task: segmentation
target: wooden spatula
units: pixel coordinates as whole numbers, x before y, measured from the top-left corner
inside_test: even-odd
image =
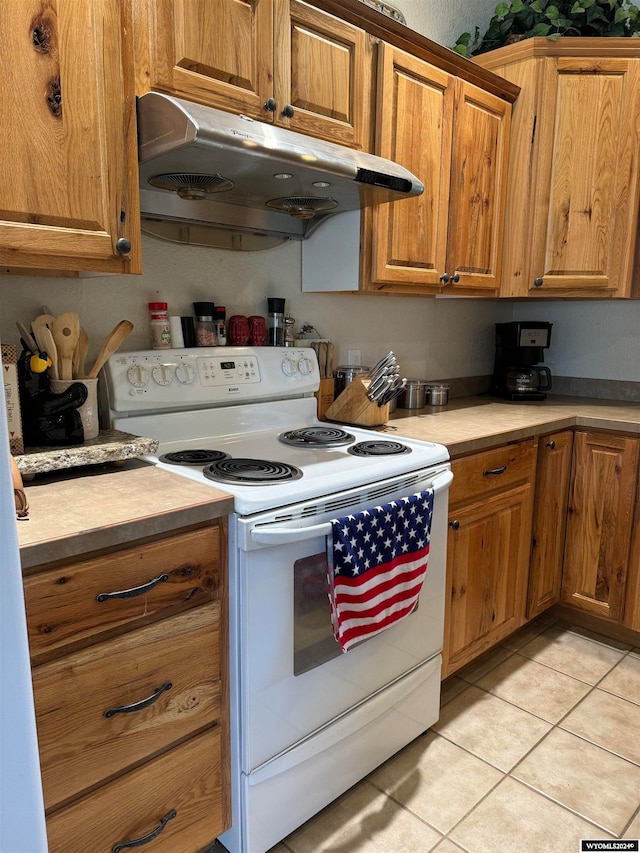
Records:
[[[120,346],[133,329],[131,321],[121,320],[109,334],[105,340],[93,366],[88,374],[87,378],[95,378],[106,361]]]
[[[73,376],[73,356],[80,336],[80,322],[78,312],[64,312],[54,319],[51,330],[58,354],[60,379],[71,380]]]

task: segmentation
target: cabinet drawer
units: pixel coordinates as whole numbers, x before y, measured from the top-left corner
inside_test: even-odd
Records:
[[[191,853],[204,847],[229,826],[228,810],[222,790],[221,741],[219,728],[213,728],[143,766],[94,791],[74,804],[59,811],[47,819],[47,828],[50,853],[109,853],[121,842],[140,839],[159,827],[162,819],[175,813],[147,849],[156,853]]]
[[[450,492],[450,506],[496,491],[504,489],[533,476],[535,459],[533,439],[479,453],[452,461],[452,469],[454,476]]]
[[[193,605],[204,603],[215,598],[219,580],[219,532],[217,527],[210,527],[139,546],[121,550],[92,559],[67,565],[25,578],[24,583],[30,651],[32,659],[70,643],[93,637],[134,620],[153,615],[172,612],[172,608],[187,602]],[[126,597],[103,597],[114,592],[128,592]]]
[[[48,810],[218,719],[221,712],[221,695],[219,657],[219,604],[212,603],[34,668],[32,672],[45,805]],[[115,710],[141,702],[144,706],[128,711]]]

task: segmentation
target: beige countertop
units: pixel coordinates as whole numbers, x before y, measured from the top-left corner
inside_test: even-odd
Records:
[[[24,569],[53,561],[72,558],[84,553],[120,545],[227,515],[233,511],[233,497],[209,484],[201,484],[132,459],[117,467],[113,464],[93,465],[37,478],[24,486],[30,506],[29,521],[18,521],[18,533]],[[447,446],[452,457],[573,426],[624,432],[640,436],[640,404],[589,400],[572,397],[551,397],[543,402],[514,403],[481,396],[454,399],[446,407],[429,407],[419,410],[397,410],[380,432],[441,443]]]
[[[569,397],[551,397],[541,402],[510,402],[487,396],[456,398],[445,407],[426,407],[420,410],[398,409],[382,429],[386,433],[445,444],[452,457],[474,451],[497,446],[504,443],[574,426],[623,432],[640,435],[640,404]]]
[[[121,545],[227,515],[233,511],[233,497],[214,487],[198,483],[140,462],[130,462],[121,466],[92,466],[80,472],[76,470],[47,480],[38,479],[24,485],[29,505],[29,519],[17,521],[22,567],[26,569],[56,560],[72,558],[88,552]]]

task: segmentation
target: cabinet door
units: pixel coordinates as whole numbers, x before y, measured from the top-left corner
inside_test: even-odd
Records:
[[[152,88],[222,109],[271,120],[271,113],[265,110],[265,103],[272,94],[273,0],[140,0],[136,0],[136,43],[139,83],[144,90]]]
[[[640,489],[636,489],[636,504],[634,517],[630,557],[629,562],[628,581],[625,606],[624,621],[624,626],[640,633]]]
[[[371,102],[372,46],[366,32],[298,0],[276,0],[274,62],[274,96],[276,103],[275,122],[291,129],[357,149],[370,151],[371,137]]]
[[[569,430],[542,437],[539,444],[533,518],[531,559],[529,573],[529,584],[527,618],[533,618],[560,600],[567,509],[570,481],[573,439],[573,432]]]
[[[532,264],[530,290],[542,296],[553,294],[609,296],[629,294],[638,212],[638,128],[640,121],[640,60],[620,58],[560,58],[556,60],[545,59],[537,129],[539,150],[538,195],[535,199],[531,234]]]
[[[448,574],[449,584],[445,623],[445,675],[449,675],[522,625],[525,620],[530,533],[531,529],[530,506],[531,485],[524,485],[451,512],[448,542]]]
[[[597,433],[577,432],[575,436],[572,485],[570,494],[564,562],[562,602],[582,610],[615,621],[621,621],[623,617],[631,533],[631,522],[636,487],[638,464],[638,440]]]
[[[365,289],[428,292],[440,292],[440,277],[445,274],[453,107],[455,78],[427,63],[386,44],[380,44],[379,52],[377,135],[377,154],[399,163],[412,172],[423,182],[426,191],[420,196],[377,206],[366,211],[364,220],[365,258],[371,258],[370,276],[365,275]]]
[[[0,266],[7,268],[124,273],[140,272],[140,238],[133,76],[119,0],[95,0],[79,3],[68,0],[53,0],[47,3],[3,3],[0,16],[3,39],[0,66],[5,84],[0,102],[2,208],[0,214]]]
[[[447,252],[447,264],[444,293],[472,289],[498,291],[500,280],[507,158],[511,108],[506,102],[460,79],[457,84],[454,112]]]

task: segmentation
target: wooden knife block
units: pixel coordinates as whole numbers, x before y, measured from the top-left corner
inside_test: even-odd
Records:
[[[379,426],[387,422],[389,417],[389,404],[380,407],[365,395],[370,381],[354,378],[325,412],[325,419],[339,422],[367,427]]]

